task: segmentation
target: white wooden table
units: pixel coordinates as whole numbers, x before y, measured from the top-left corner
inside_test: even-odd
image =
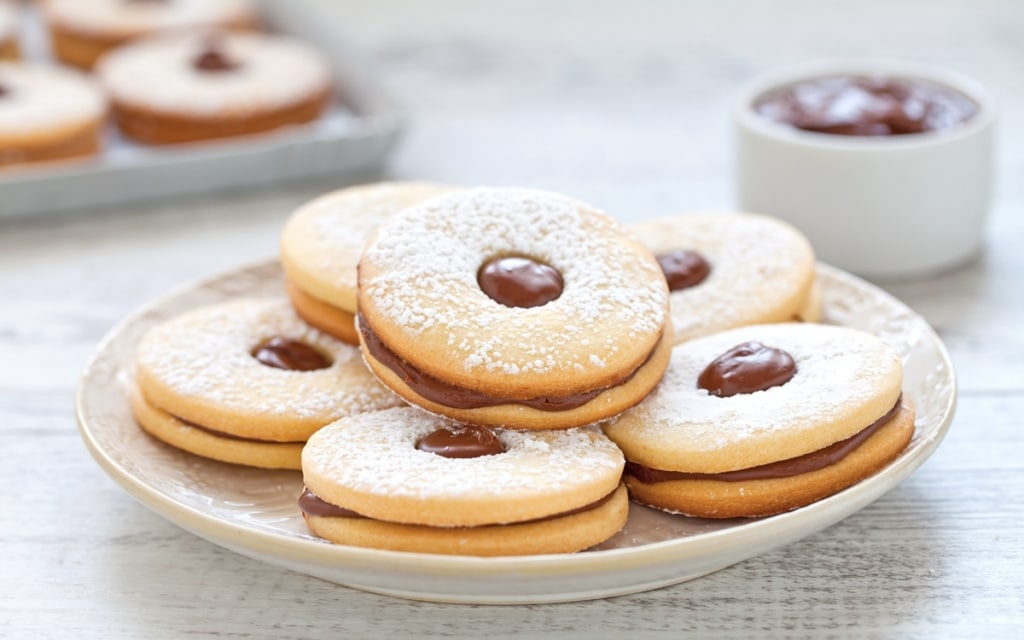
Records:
[[[196,538],[140,506],[103,474],[80,441],[72,413],[72,394],[80,368],[98,340],[122,315],[184,281],[274,254],[280,225],[295,205],[338,184],[320,183],[127,208],[0,223],[0,572],[0,638],[138,638],[561,637],[676,637],[687,631],[708,638],[791,637],[1009,638],[1024,635],[1024,195],[1024,8],[1015,0],[828,3],[786,2],[433,2],[321,2],[337,15],[337,28],[363,50],[413,114],[412,128],[390,167],[389,177],[443,180],[463,184],[516,184],[555,189],[592,202],[628,220],[680,210],[731,208],[733,200],[727,111],[732,91],[751,74],[774,65],[815,57],[875,55],[908,58],[952,67],[987,84],[1001,102],[999,177],[986,254],[974,265],[931,279],[885,286],[930,320],[947,343],[961,380],[960,408],[949,436],[932,459],[903,484],[861,512],[820,533],[691,583],[609,600],[557,605],[501,607],[426,604],[366,594],[251,561]]]

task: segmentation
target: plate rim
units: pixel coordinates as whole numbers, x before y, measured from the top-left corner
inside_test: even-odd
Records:
[[[946,435],[954,418],[958,395],[956,373],[944,343],[925,319],[886,291],[840,269],[819,263],[819,273],[882,297],[911,313],[948,373],[951,388],[937,424],[909,454],[905,453],[871,476],[834,495],[792,511],[743,523],[738,526],[624,548],[589,551],[585,553],[492,557],[480,557],[419,553],[355,547],[281,534],[230,521],[180,502],[136,477],[98,443],[88,424],[86,395],[90,374],[111,345],[131,325],[151,312],[187,294],[248,271],[270,268],[277,258],[266,258],[241,264],[182,284],[131,311],[111,328],[92,351],[78,379],[74,401],[77,428],[90,453],[107,475],[139,502],[171,522],[222,547],[278,566],[314,562],[328,569],[369,569],[383,565],[421,576],[449,576],[455,571],[461,579],[516,577],[520,578],[557,577],[567,571],[578,577],[682,561],[737,537],[751,538],[765,548],[694,575],[684,575],[634,587],[558,599],[557,594],[503,595],[405,592],[325,578],[366,591],[433,601],[494,604],[577,600],[643,591],[687,580],[721,569],[825,528],[859,511],[902,481],[928,459]],[[853,497],[859,506],[835,514],[831,507]],[[810,531],[801,529],[812,522]]]

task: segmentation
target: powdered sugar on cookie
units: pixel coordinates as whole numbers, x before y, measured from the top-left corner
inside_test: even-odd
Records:
[[[355,419],[345,419],[324,428],[312,437],[303,454],[303,469],[307,476],[314,476],[323,484],[336,484],[358,493],[392,497],[453,500],[474,499],[542,498],[545,494],[571,492],[599,483],[602,478],[612,478],[614,487],[624,461],[618,448],[600,433],[586,430],[540,431],[525,432],[500,431],[499,436],[506,449],[503,453],[475,458],[453,459],[416,449],[416,443],[429,433],[454,423],[411,408],[400,408],[361,415]]]
[[[654,392],[637,407],[606,426],[604,431],[625,449],[630,459],[655,468],[673,469],[654,462],[660,458],[672,459],[689,471],[716,472],[754,466],[812,452],[853,435],[887,412],[895,403],[901,391],[902,367],[898,354],[876,337],[853,329],[823,325],[801,324],[754,325],[701,338],[676,347],[664,378]],[[797,373],[785,384],[760,391],[723,398],[713,396],[698,387],[697,378],[710,362],[738,344],[753,341],[788,352],[796,363]],[[646,451],[633,450],[632,443],[645,443]]]
[[[137,367],[168,392],[183,399],[217,405],[222,411],[288,418],[296,417],[316,419],[325,424],[339,417],[403,404],[376,380],[361,361],[358,349],[340,342],[309,327],[298,318],[286,301],[275,299],[244,299],[196,310],[159,325],[146,334],[138,348]],[[260,344],[273,337],[283,337],[303,342],[329,356],[332,361],[329,367],[312,371],[289,371],[262,365],[250,353]],[[163,407],[174,415],[174,407]]]
[[[437,197],[410,209],[385,224],[364,254],[360,275],[361,307],[365,299],[370,315],[398,328],[409,338],[446,346],[451,363],[466,372],[544,375],[576,374],[633,367],[650,351],[664,327],[668,294],[656,262],[612,218],[561,195],[525,189],[474,189]],[[565,283],[560,297],[542,306],[530,308],[507,307],[487,297],[477,282],[477,273],[486,261],[501,256],[527,256],[558,269]]]

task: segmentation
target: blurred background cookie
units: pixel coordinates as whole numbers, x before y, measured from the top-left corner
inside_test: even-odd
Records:
[[[100,134],[107,111],[107,102],[102,92],[92,79],[77,71],[49,65],[0,62],[0,167],[89,156],[99,151],[101,144]]]
[[[163,31],[203,28],[249,29],[258,26],[259,20],[255,4],[250,0],[49,0],[41,5],[44,18],[49,30],[54,55],[63,63],[89,69],[106,52],[133,39]]]
[[[326,194],[303,205],[293,213],[283,229],[280,247],[281,264],[286,274],[288,294],[298,314],[310,324],[348,343],[359,344],[355,326],[357,275],[356,269],[364,247],[380,224],[402,210],[427,198],[449,191],[450,187],[428,183],[395,182],[373,184],[343,189]]]
[[[17,9],[13,3],[6,0],[0,0],[0,60],[9,60],[19,58],[18,31],[18,18]]]
[[[189,142],[262,132],[315,120],[326,106],[331,96],[331,71],[327,60],[314,49],[300,41],[285,37],[250,33],[208,32],[199,34],[170,34],[139,41],[117,49],[104,57],[97,66],[98,77],[110,94],[117,125],[125,135],[138,141],[153,144]]]
[[[814,252],[806,238],[792,226],[771,217],[741,213],[673,214],[634,224],[629,229],[656,255],[670,287],[671,313],[676,343],[747,324],[795,321],[815,322],[820,319],[820,294],[816,281]]]

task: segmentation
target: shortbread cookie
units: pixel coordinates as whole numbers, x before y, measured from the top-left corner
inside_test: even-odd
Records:
[[[56,57],[64,63],[89,69],[104,53],[133,39],[163,31],[180,30],[193,30],[202,28],[249,29],[259,25],[258,15],[252,0],[48,0],[42,7],[43,17],[49,29],[52,48]]]
[[[374,379],[359,357],[359,350],[310,328],[296,316],[287,301],[275,299],[244,299],[197,309],[156,326],[145,335],[138,346],[133,412],[143,429],[171,445],[209,458],[257,467],[300,469],[301,446],[315,430],[341,417],[404,404]]]
[[[671,314],[676,343],[743,325],[794,321],[817,322],[820,318],[820,294],[817,289],[814,252],[806,238],[792,226],[770,217],[752,214],[679,214],[633,224],[630,229],[657,257],[666,275],[671,292]]]
[[[101,129],[107,110],[107,102],[102,92],[91,79],[76,71],[49,65],[8,62],[0,62],[0,167],[89,156],[99,152]]]
[[[902,396],[902,365],[894,350],[876,337],[853,329],[822,325],[786,323],[745,327],[694,340],[676,347],[662,383],[642,404],[605,426],[605,433],[623,449],[627,462],[624,479],[635,501],[669,511],[709,518],[770,515],[794,509],[835,493],[862,480],[892,461],[908,445],[914,430],[914,410]]]
[[[198,141],[263,132],[315,120],[327,105],[331,94],[331,71],[326,58],[303,42],[282,36],[223,32],[219,33],[169,34],[138,41],[120,48],[103,57],[97,65],[97,73],[110,95],[117,124],[125,135],[143,143],[162,144]]]
[[[19,48],[17,35],[18,31],[18,18],[17,9],[13,3],[6,0],[0,0],[0,60],[11,60],[19,58]]]
[[[400,213],[381,226],[359,263],[358,322],[364,357],[381,380],[403,398],[430,411],[468,423],[530,429],[567,428],[606,419],[639,402],[657,383],[667,365],[672,337],[666,322],[669,292],[653,256],[609,216],[561,195],[525,189],[472,189],[439,196]]]
[[[288,293],[298,314],[310,324],[348,343],[359,344],[355,326],[357,276],[356,268],[364,247],[378,226],[398,212],[427,198],[449,191],[449,187],[427,183],[409,182],[371,184],[343,189],[322,196],[298,208],[288,220],[282,233],[280,249],[281,262],[287,277]]]
[[[623,460],[621,452],[599,432],[583,429],[552,431],[507,431],[458,424],[408,407],[342,418],[311,437],[301,457],[306,490],[299,502],[309,528],[317,535],[340,544],[416,552],[488,556],[566,553],[587,549],[611,537],[626,524],[628,497],[620,482]]]

